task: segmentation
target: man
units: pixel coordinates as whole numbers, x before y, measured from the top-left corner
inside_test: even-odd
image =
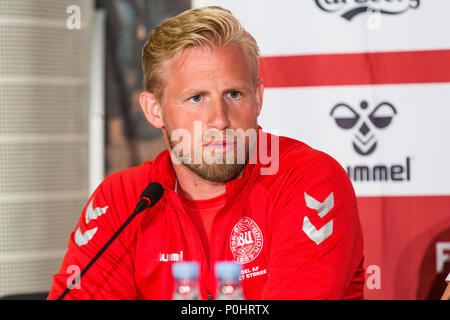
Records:
[[[441,298],[441,300],[450,300],[450,273],[449,273],[446,278],[445,280],[447,283],[446,289],[445,290]]]
[[[150,182],[160,182],[164,188],[164,195],[156,205],[137,216],[68,294],[66,299],[171,299],[173,290],[171,267],[174,261],[197,261],[200,267],[199,288],[202,299],[214,299],[217,288],[213,267],[217,261],[230,260],[242,264],[242,284],[246,299],[345,299],[362,298],[364,281],[362,238],[354,191],[345,171],[329,156],[293,139],[271,135],[258,130],[257,119],[262,107],[263,81],[258,76],[258,47],[253,37],[247,33],[229,11],[218,7],[206,7],[187,11],[165,21],[153,31],[143,51],[143,64],[146,91],[141,94],[140,101],[145,116],[152,125],[162,129],[168,148],[153,161],[111,175],[101,184],[88,201],[77,226],[71,235],[68,250],[59,273],[54,276],[49,298],[57,298],[76,277],[76,271],[83,268],[133,211],[141,193]]]

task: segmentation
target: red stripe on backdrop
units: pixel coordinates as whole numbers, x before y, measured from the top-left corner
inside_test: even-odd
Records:
[[[381,52],[371,53],[329,54],[265,57],[260,58],[260,75],[264,80],[264,86],[268,88],[275,87],[327,86],[405,83],[450,82],[450,50],[429,50],[427,51]]]

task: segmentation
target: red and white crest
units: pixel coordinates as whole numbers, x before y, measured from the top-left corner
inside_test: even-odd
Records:
[[[261,230],[257,224],[251,219],[247,217],[244,217],[233,227],[230,239],[230,248],[236,262],[242,264],[244,264],[253,261],[260,253],[263,246],[263,236]]]

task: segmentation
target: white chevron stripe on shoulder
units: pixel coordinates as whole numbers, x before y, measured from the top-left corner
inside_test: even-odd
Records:
[[[92,238],[97,231],[98,227],[96,227],[90,230],[85,231],[84,235],[81,231],[80,225],[76,231],[75,238],[75,243],[80,247],[83,245],[87,244]]]
[[[304,191],[305,200],[307,207],[311,209],[318,211],[318,215],[322,218],[334,207],[334,196],[332,191],[328,196],[322,203],[310,196],[305,192]]]
[[[93,208],[93,203],[94,199],[93,198],[86,209],[86,215],[85,213],[86,220],[86,224],[88,224],[90,220],[96,219],[100,216],[106,213],[108,206],[102,207],[104,208],[99,207]]]
[[[308,237],[318,245],[332,234],[333,230],[333,220],[331,220],[319,229],[317,230],[314,226],[310,221],[308,217],[305,216],[304,219],[303,226],[302,230],[305,232]]]
[[[308,237],[318,245],[332,234],[333,230],[333,221],[332,219],[324,225],[320,229],[316,229],[316,227],[312,224],[307,216],[305,216],[303,222],[302,229]],[[322,202],[318,201],[304,192],[306,206],[311,209],[316,210],[320,218],[323,218],[334,206],[334,196],[332,191],[327,198]]]

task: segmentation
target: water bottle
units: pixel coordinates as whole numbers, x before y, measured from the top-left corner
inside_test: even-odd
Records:
[[[240,281],[241,269],[241,265],[234,262],[224,261],[222,262],[216,262],[215,268],[216,276],[218,280],[218,291],[216,297],[217,300],[245,300],[244,294],[241,285]]]
[[[173,300],[199,300],[198,286],[197,279],[198,279],[199,267],[197,263],[193,262],[178,262],[172,264],[172,273],[174,278],[175,284],[174,289]]]

